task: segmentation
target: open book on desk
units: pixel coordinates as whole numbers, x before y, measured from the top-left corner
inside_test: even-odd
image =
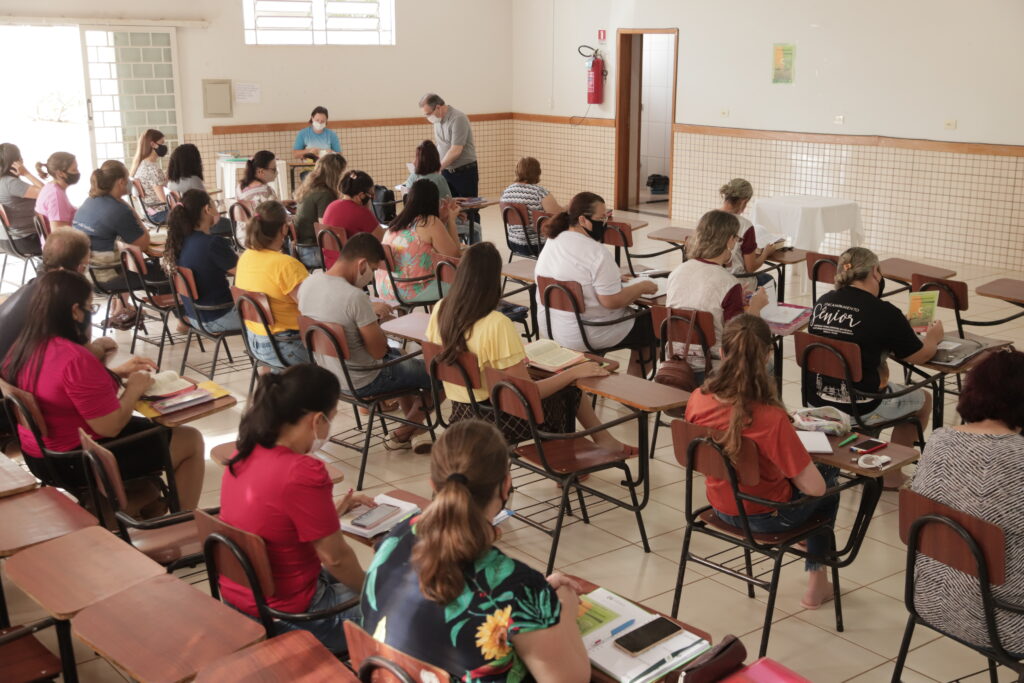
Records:
[[[580,613],[577,620],[592,665],[603,671],[621,683],[648,683],[685,664],[710,648],[710,643],[694,634],[682,629],[674,636],[634,656],[616,646],[615,639],[658,618],[657,614],[648,612],[637,605],[605,589],[600,588],[581,597]]]
[[[583,353],[562,347],[555,341],[547,339],[540,339],[525,345],[525,351],[529,365],[550,372],[556,372],[581,362],[586,359]]]

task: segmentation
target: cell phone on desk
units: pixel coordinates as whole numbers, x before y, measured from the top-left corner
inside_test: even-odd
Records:
[[[658,618],[631,631],[613,640],[615,646],[632,656],[636,656],[642,653],[672,637],[682,630],[682,627],[665,617]]]
[[[400,509],[396,506],[387,504],[382,504],[368,510],[352,520],[352,525],[359,528],[372,528],[382,523],[388,519],[399,513]]]
[[[875,452],[884,448],[889,444],[885,442],[873,439],[865,439],[849,447],[851,451],[862,455]]]

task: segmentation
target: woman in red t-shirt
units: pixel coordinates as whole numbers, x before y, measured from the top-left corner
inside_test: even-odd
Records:
[[[373,506],[371,499],[350,493],[335,506],[332,494],[333,484],[322,461],[310,455],[327,441],[340,394],[340,384],[333,372],[308,364],[301,364],[261,378],[251,402],[240,423],[237,450],[223,474],[221,492],[221,518],[227,523],[264,538],[275,585],[274,595],[266,598],[270,608],[296,613],[320,611],[359,597],[365,575],[353,550],[345,542],[338,518],[359,502]],[[285,630],[308,630],[335,653],[347,651],[342,621],[359,617],[359,605],[321,620],[300,622],[276,621]],[[256,617],[257,611],[251,590],[222,576],[219,584],[224,599],[244,613]]]
[[[772,350],[771,333],[766,322],[758,316],[743,314],[732,319],[724,328],[721,346],[722,363],[688,402],[685,417],[691,423],[725,431],[722,445],[729,458],[738,453],[742,436],[758,444],[760,482],[753,486],[739,485],[743,493],[777,502],[790,502],[808,496],[806,505],[780,511],[747,502],[744,506],[752,531],[772,533],[796,528],[819,514],[827,514],[834,522],[839,500],[838,494],[819,499],[828,487],[835,485],[838,473],[835,468],[815,466],[797,434],[776,394],[775,383],[767,369]],[[800,604],[806,609],[816,609],[833,595],[825,567],[809,558],[804,566],[808,574],[808,586]],[[736,526],[741,524],[730,482],[709,477],[706,481],[707,497],[721,519]],[[829,536],[823,533],[808,538],[807,549],[811,557],[822,557],[829,549]]]

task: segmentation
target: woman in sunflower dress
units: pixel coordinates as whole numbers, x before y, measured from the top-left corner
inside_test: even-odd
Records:
[[[382,239],[383,244],[390,246],[394,259],[393,277],[397,280],[433,276],[435,263],[442,257],[459,257],[460,251],[456,222],[458,207],[451,198],[441,204],[437,187],[431,180],[422,179],[413,183],[402,211],[390,224]],[[387,273],[382,269],[376,272],[376,287],[378,296],[394,306],[428,297],[434,300],[439,298],[437,284],[432,280],[421,280],[414,282],[397,282],[397,297]]]
[[[561,683],[590,680],[590,663],[576,623],[579,600],[574,582],[563,574],[543,575],[492,546],[498,535],[490,521],[506,505],[511,487],[508,447],[494,425],[478,420],[465,420],[450,426],[432,449],[431,480],[437,495],[423,513],[397,525],[381,542],[366,576],[362,597],[363,627],[378,640],[416,658],[449,671],[453,681],[480,682],[557,681]]]

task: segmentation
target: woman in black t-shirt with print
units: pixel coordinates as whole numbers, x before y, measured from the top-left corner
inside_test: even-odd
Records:
[[[845,251],[839,258],[834,290],[823,295],[815,304],[809,328],[812,334],[857,344],[861,349],[862,379],[854,384],[855,388],[867,392],[897,393],[905,387],[888,381],[886,361],[889,356],[914,364],[927,362],[933,357],[944,333],[941,321],[933,322],[923,337],[918,337],[902,312],[894,305],[880,298],[883,280],[878,257],[867,248],[855,247]],[[923,429],[927,424],[931,408],[930,392],[919,390],[903,396],[879,400],[864,400],[859,405],[859,411],[865,424],[879,423],[916,413]],[[832,406],[849,413],[849,399],[843,382],[806,371],[802,381],[813,383],[814,389],[809,400],[813,405]],[[918,436],[913,423],[903,423],[894,427],[891,441],[911,447]]]

